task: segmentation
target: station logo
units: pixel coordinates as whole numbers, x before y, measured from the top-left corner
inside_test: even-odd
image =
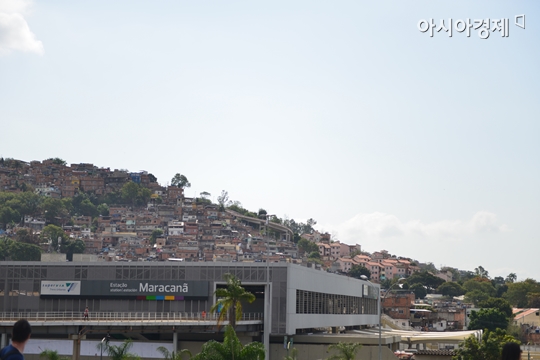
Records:
[[[41,295],[80,295],[81,285],[81,281],[72,281],[68,282],[64,281],[41,281]]]

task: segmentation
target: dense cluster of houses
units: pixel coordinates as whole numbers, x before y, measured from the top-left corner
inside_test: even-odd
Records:
[[[37,194],[47,197],[58,198],[72,197],[79,192],[91,193],[99,197],[121,189],[129,180],[147,188],[153,193],[150,201],[144,206],[137,207],[123,206],[109,208],[109,215],[95,218],[88,216],[76,216],[63,223],[63,228],[71,237],[83,240],[86,246],[85,252],[100,259],[115,261],[157,261],[162,260],[197,261],[273,261],[308,262],[292,240],[292,231],[283,225],[268,221],[265,216],[259,218],[246,216],[212,203],[206,199],[185,197],[182,187],[160,185],[154,176],[144,171],[138,172],[100,168],[92,164],[75,164],[67,165],[55,159],[27,163],[17,160],[15,164],[0,166],[0,188],[4,191],[23,191],[23,186],[31,186]],[[375,282],[390,278],[407,276],[421,269],[409,259],[397,258],[386,251],[376,252],[370,255],[361,252],[360,245],[350,245],[331,240],[330,234],[315,231],[310,234],[302,234],[303,238],[317,244],[321,261],[313,266],[328,267],[337,272],[348,273],[353,265],[361,265],[371,271],[371,280]],[[40,232],[46,224],[44,218],[26,216],[22,226]]]

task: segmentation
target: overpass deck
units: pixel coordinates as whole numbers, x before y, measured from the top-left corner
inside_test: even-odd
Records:
[[[188,313],[128,312],[99,312],[89,313],[89,320],[84,320],[81,312],[4,312],[0,314],[0,326],[12,326],[15,321],[23,318],[28,320],[32,326],[159,326],[163,325],[186,326],[215,326],[217,322],[217,314]],[[237,324],[240,325],[255,325],[263,323],[263,313],[245,313]]]

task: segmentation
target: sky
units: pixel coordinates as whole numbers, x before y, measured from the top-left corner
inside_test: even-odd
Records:
[[[514,271],[520,280],[530,277],[540,280],[540,189],[540,100],[540,3],[533,1],[390,0],[382,1],[113,1],[72,2],[60,1],[0,0],[0,156],[28,161],[59,157],[70,163],[92,163],[100,167],[149,171],[165,186],[177,172],[186,175],[192,185],[185,194],[192,197],[206,190],[215,200],[222,190],[249,210],[267,209],[268,213],[301,221],[314,218],[319,230],[332,233],[334,238],[372,252],[384,249],[396,255],[467,270],[482,266],[493,276],[505,276]],[[478,20],[508,19],[508,36],[490,26],[489,37],[482,40]],[[439,30],[441,20],[453,23],[453,34]],[[525,29],[515,24],[519,15],[525,15]],[[435,25],[433,37],[425,29],[432,18]],[[471,19],[470,36],[463,30]]]

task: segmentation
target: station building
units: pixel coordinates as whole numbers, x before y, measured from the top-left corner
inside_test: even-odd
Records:
[[[369,282],[289,263],[248,263],[200,262],[196,263],[182,262],[8,262],[0,262],[0,318],[17,316],[31,318],[32,314],[76,313],[70,333],[80,333],[83,310],[88,306],[91,320],[98,313],[123,313],[128,320],[132,314],[182,314],[186,318],[199,317],[204,311],[207,315],[216,300],[214,294],[216,288],[225,286],[224,274],[230,273],[238,278],[246,289],[256,295],[255,303],[243,305],[243,313],[260,319],[259,325],[243,329],[255,340],[262,339],[263,332],[276,339],[281,339],[285,336],[310,333],[317,329],[359,328],[369,325],[378,324],[378,286]],[[192,333],[190,339],[197,339],[197,333],[209,332],[209,326],[196,328],[190,325],[189,330],[181,331],[185,323],[179,322],[174,326],[175,332]],[[159,334],[149,339],[170,341],[170,334],[155,328],[153,332]],[[4,344],[10,324],[6,322],[1,330]],[[52,336],[52,331],[42,329],[43,336],[36,332],[37,337]],[[113,333],[116,328],[112,325],[105,331]]]

